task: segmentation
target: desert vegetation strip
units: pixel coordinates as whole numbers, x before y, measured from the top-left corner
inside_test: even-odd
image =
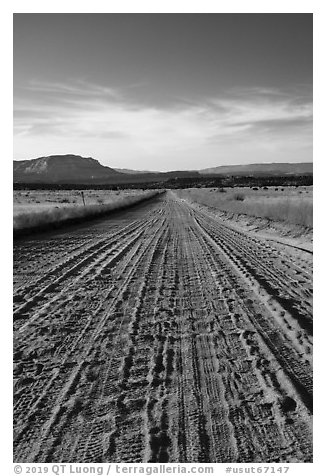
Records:
[[[164,192],[160,191],[150,191],[140,193],[136,195],[124,197],[111,203],[95,204],[82,206],[52,207],[42,210],[35,210],[37,211],[28,210],[14,215],[13,224],[14,237],[36,232],[54,229],[70,224],[79,223],[88,220],[101,217],[117,211],[125,209],[136,205],[152,198]]]
[[[261,189],[255,188],[244,187],[242,188],[195,189],[181,190],[177,191],[178,196],[194,202],[214,208],[222,211],[279,221],[308,228],[312,228],[313,222],[313,212],[312,191],[311,187],[287,187],[283,188],[279,187],[265,187]]]
[[[312,460],[312,396],[311,277],[308,255],[302,262],[282,249],[234,231],[218,220],[183,201],[170,191],[155,201],[145,202],[142,207],[87,224],[78,229],[68,229],[56,236],[30,237],[15,242],[16,308],[14,352],[14,459],[23,462],[245,462],[308,462]]]

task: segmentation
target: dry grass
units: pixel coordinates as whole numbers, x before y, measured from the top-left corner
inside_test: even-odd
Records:
[[[58,191],[50,190],[29,190],[25,191],[14,191],[13,201],[14,209],[14,215],[24,212],[43,210],[55,207],[77,207],[83,205],[83,200],[81,191],[73,190],[62,190]],[[110,191],[112,190],[85,190],[84,193],[85,205],[106,204],[111,204],[120,200],[121,198],[139,196],[140,192],[136,190]]]
[[[35,200],[35,193],[32,194],[33,199],[20,204],[14,201],[14,212],[13,225],[14,233],[21,232],[25,230],[33,230],[47,228],[52,225],[58,225],[69,222],[100,216],[116,210],[123,209],[155,196],[159,192],[154,191],[142,192],[125,193],[121,196],[116,194],[109,197],[105,192],[105,198],[99,198],[97,193],[92,204],[84,206],[80,203],[76,204],[71,199],[71,195],[69,200],[60,196],[61,193],[54,192],[56,195],[55,199],[50,203],[45,202],[41,203],[40,200]],[[85,199],[86,204],[88,199]]]
[[[313,224],[313,206],[312,187],[287,187],[285,188],[276,188],[255,190],[248,188],[227,189],[225,193],[220,193],[220,189],[197,189],[177,190],[178,195],[186,199],[224,211],[239,214],[271,219],[277,221],[283,221],[291,224],[302,225],[306,227],[312,228]]]

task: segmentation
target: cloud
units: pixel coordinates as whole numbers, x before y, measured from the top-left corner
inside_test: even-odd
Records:
[[[69,95],[70,97],[77,96],[92,97],[97,96],[102,98],[106,97],[113,98],[119,98],[120,96],[119,92],[115,89],[102,86],[90,83],[83,80],[78,80],[74,82],[70,83],[48,82],[33,80],[24,89],[41,94],[44,93],[48,94],[61,95]]]
[[[47,150],[40,155],[51,153],[50,146],[56,147],[59,143],[69,151],[75,144],[100,159],[105,155],[116,158],[118,165],[129,166],[134,158],[142,168],[148,166],[147,160],[157,160],[162,163],[161,169],[170,168],[169,164],[174,168],[196,168],[208,165],[217,165],[222,155],[235,163],[248,159],[242,153],[257,157],[257,161],[269,159],[267,151],[277,154],[271,160],[285,160],[285,154],[292,150],[293,156],[302,157],[311,146],[312,122],[312,101],[304,90],[302,94],[263,88],[233,89],[211,98],[205,98],[201,103],[176,99],[174,107],[165,108],[143,104],[127,96],[126,92],[79,81],[74,84],[33,82],[29,87],[32,97],[26,94],[15,99],[15,152],[19,155],[34,142],[43,145],[47,141]]]

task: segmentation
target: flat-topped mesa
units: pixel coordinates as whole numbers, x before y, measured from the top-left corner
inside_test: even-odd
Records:
[[[54,155],[42,157],[36,159],[20,161],[14,161],[14,181],[19,182],[46,182],[51,183],[58,182],[73,183],[75,182],[104,180],[116,176],[122,175],[110,167],[106,167],[100,164],[99,161],[90,157],[84,157],[72,154]]]

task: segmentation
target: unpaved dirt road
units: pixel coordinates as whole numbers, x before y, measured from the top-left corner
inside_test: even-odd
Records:
[[[17,240],[14,249],[14,384],[14,459],[18,462],[302,462],[312,461],[312,294],[311,255],[296,254],[297,250],[257,239],[230,228],[168,192],[160,198],[127,212],[69,230]]]

